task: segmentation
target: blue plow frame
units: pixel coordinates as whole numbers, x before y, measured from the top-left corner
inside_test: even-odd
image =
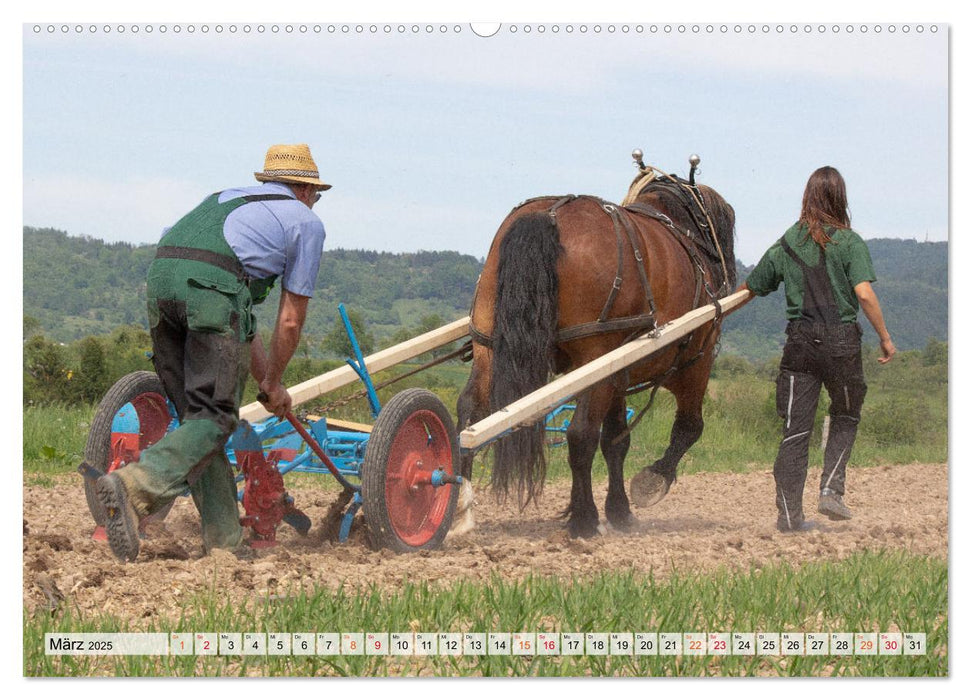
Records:
[[[348,538],[353,517],[363,504],[360,482],[364,459],[370,434],[366,432],[328,429],[326,417],[303,420],[310,433],[334,465],[353,493],[348,507],[341,521],[339,539],[342,543]],[[296,472],[316,474],[330,474],[329,470],[288,421],[273,416],[250,425],[268,458],[274,460],[281,475]],[[364,361],[362,352],[343,303],[338,308],[355,357],[345,359],[365,385],[371,416],[376,418],[381,409],[374,384]],[[575,404],[563,404],[546,416],[546,430],[552,435],[562,434],[564,438],[551,441],[553,447],[565,444],[565,436]],[[233,467],[237,468],[238,462],[234,447],[234,438],[240,441],[242,434],[238,429],[226,444],[226,454]],[[173,418],[168,430],[174,430],[179,422],[170,406]],[[245,481],[241,469],[235,478],[238,484]],[[244,491],[242,487],[237,492],[237,499],[242,502]],[[634,412],[629,407],[627,418],[631,418]],[[119,416],[135,413],[122,410]]]

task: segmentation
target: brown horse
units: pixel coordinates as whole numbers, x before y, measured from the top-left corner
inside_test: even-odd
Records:
[[[547,383],[552,375],[580,367],[631,339],[734,290],[734,210],[713,189],[661,174],[637,192],[632,186],[629,207],[615,206],[593,197],[540,197],[516,207],[499,227],[481,274],[472,308],[473,368],[457,407],[460,430]],[[626,414],[626,396],[632,388],[662,386],[673,393],[678,404],[669,445],[662,458],[633,478],[630,493],[637,505],[650,505],[662,499],[675,479],[678,462],[703,431],[702,406],[720,329],[719,318],[677,343],[581,393],[567,435],[572,483],[571,502],[564,512],[571,536],[589,537],[601,531],[591,483],[592,463],[599,443],[610,473],[605,515],[612,526],[627,530],[634,522],[624,484],[623,465],[630,443]],[[545,474],[545,449],[542,423],[509,434],[494,444],[493,490],[502,497],[515,483],[521,508],[541,492]],[[471,455],[463,456],[462,474],[471,477]]]

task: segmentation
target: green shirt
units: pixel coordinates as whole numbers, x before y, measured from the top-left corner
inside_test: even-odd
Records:
[[[840,318],[844,322],[856,322],[859,306],[854,287],[862,282],[874,282],[876,278],[868,248],[862,238],[850,229],[839,229],[834,232],[825,252],[827,271],[833,290]],[[780,242],[776,242],[766,252],[746,281],[749,289],[758,296],[764,296],[776,290],[780,283],[785,283],[788,320],[801,318],[804,288],[802,269],[784,252]],[[807,224],[797,222],[783,235],[786,241],[796,254],[810,267],[818,264],[821,249],[808,235]]]

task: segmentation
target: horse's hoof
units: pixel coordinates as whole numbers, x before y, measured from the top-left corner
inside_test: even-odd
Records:
[[[470,507],[459,516],[453,519],[452,525],[444,540],[450,541],[469,533],[475,528],[475,522],[472,509]]]
[[[621,532],[629,532],[636,528],[638,520],[629,512],[621,516],[610,517],[608,514],[608,522],[612,528]]]
[[[606,531],[599,521],[592,522],[570,521],[568,524],[568,530],[570,537],[575,539],[580,538],[588,538],[605,534]]]
[[[473,508],[475,501],[472,486],[470,480],[464,480],[461,486],[458,500],[453,517],[452,525],[446,537],[447,541],[468,533],[474,529],[475,523],[473,512]]]
[[[631,501],[637,506],[644,508],[652,506],[661,501],[668,492],[670,485],[664,477],[646,467],[631,479],[629,492]]]

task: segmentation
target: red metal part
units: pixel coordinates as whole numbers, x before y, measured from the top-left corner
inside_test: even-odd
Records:
[[[254,536],[251,545],[255,548],[268,548],[276,545],[276,530],[287,511],[288,504],[282,476],[277,469],[275,460],[268,462],[262,451],[237,451],[237,463],[245,478],[245,487],[242,502],[246,514],[240,520],[241,524],[252,529]]]
[[[138,461],[141,451],[158,442],[166,433],[172,419],[165,398],[158,393],[148,392],[135,397],[130,401],[137,415],[139,433],[123,432],[112,432],[110,436],[110,453],[106,473],[109,473],[128,464]],[[91,536],[94,541],[107,542],[107,535],[103,526],[97,526]],[[139,523],[139,533],[145,535],[145,522],[155,516],[148,516]]]
[[[133,433],[123,433],[117,432],[111,434],[111,451],[110,456],[111,460],[108,466],[108,473],[127,464],[137,461],[141,451],[140,444],[140,435]]]
[[[141,451],[158,442],[165,434],[172,419],[164,397],[158,393],[148,392],[135,397],[130,401],[137,417],[138,433],[124,432],[112,432],[110,439],[111,450],[107,467],[107,473],[138,460]]]
[[[385,493],[388,514],[393,528],[401,541],[413,546],[420,546],[428,542],[441,525],[446,514],[452,486],[437,487],[431,486],[431,474],[436,469],[441,469],[450,475],[455,475],[448,433],[438,416],[433,411],[421,410],[408,417],[395,435],[387,465]]]

